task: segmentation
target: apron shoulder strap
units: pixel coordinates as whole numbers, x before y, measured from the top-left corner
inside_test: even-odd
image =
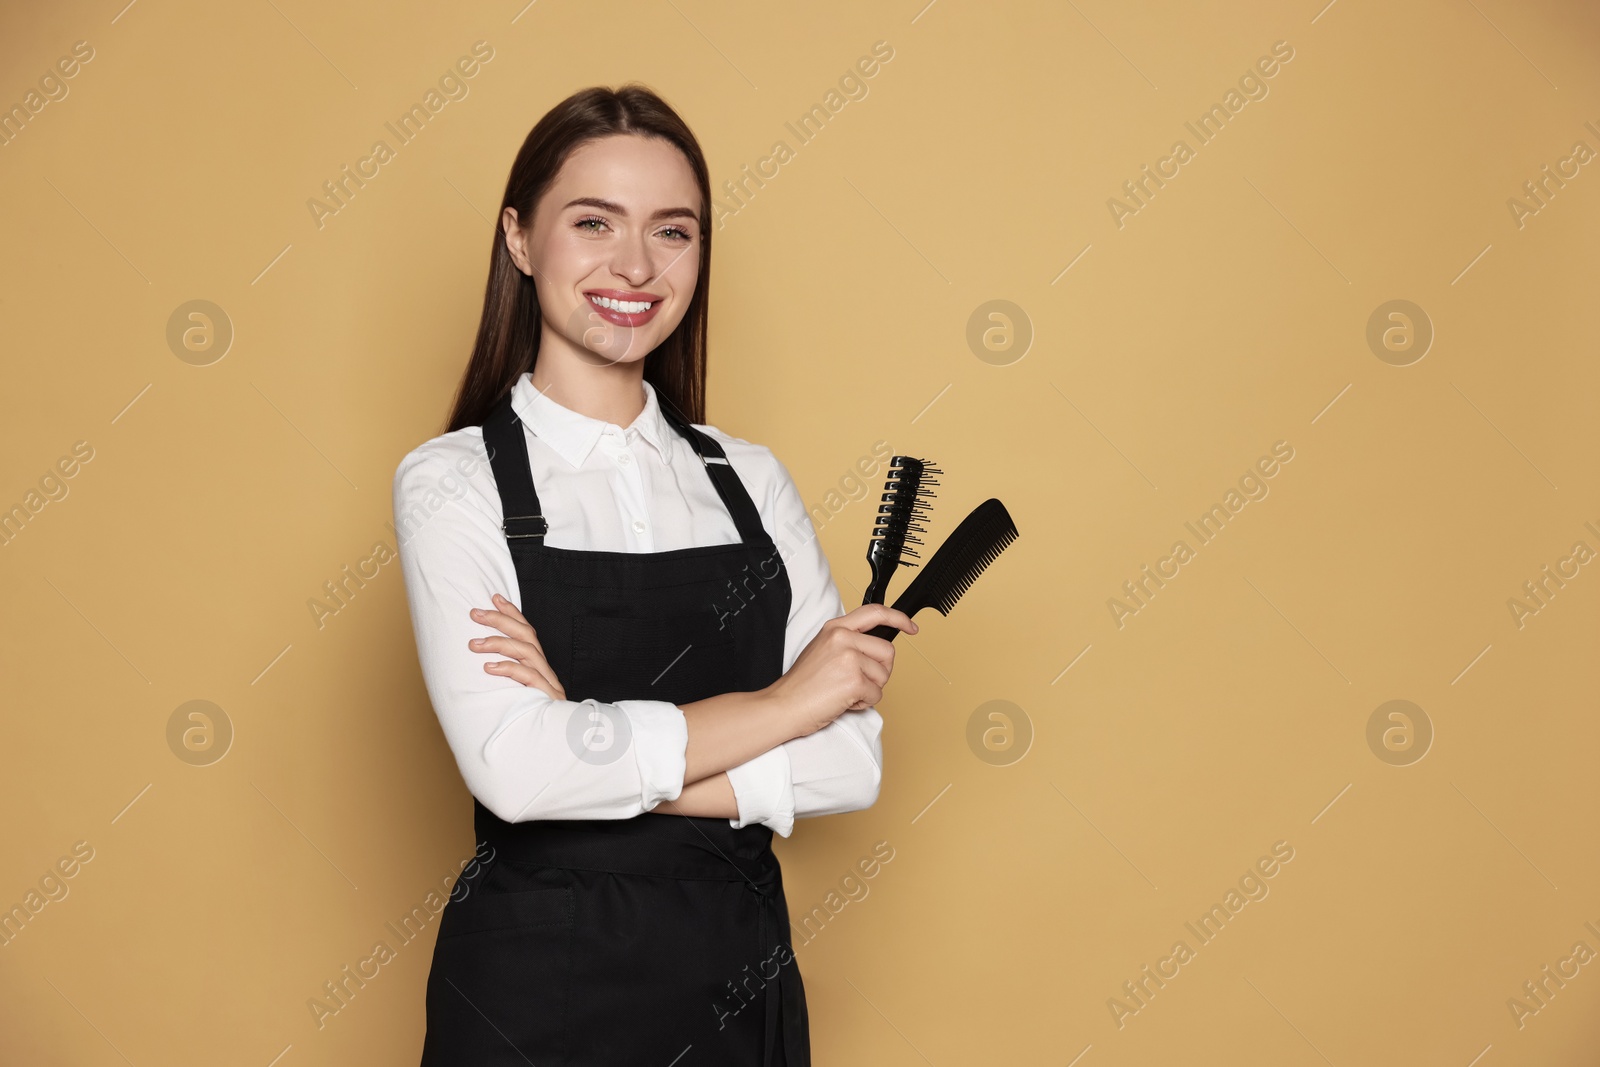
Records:
[[[762,525],[759,512],[729,461],[720,443],[688,422],[671,403],[659,397],[661,412],[666,419],[691,445],[707,470],[715,488],[734,521],[742,542],[750,545],[771,544],[771,538]]]
[[[541,547],[549,524],[541,513],[541,507],[532,478],[524,427],[513,408],[508,393],[494,408],[483,424],[483,437],[502,505],[504,519],[502,529],[508,539],[528,538]]]

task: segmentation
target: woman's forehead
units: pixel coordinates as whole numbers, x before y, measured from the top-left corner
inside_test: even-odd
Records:
[[[595,197],[615,202],[632,213],[636,211],[647,214],[659,208],[699,202],[699,190],[691,167],[677,147],[662,139],[632,135],[614,135],[581,145],[570,154],[551,188],[558,206],[575,197]]]

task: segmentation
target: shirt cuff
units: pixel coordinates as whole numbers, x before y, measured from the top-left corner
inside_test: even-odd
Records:
[[[794,796],[790,763],[786,750],[779,745],[744,763],[728,769],[726,773],[735,795],[739,816],[729,822],[735,829],[755,823],[767,823],[780,837],[789,837],[792,832],[794,819]]]
[[[666,800],[676,800],[682,792],[686,767],[687,725],[680,707],[669,702],[650,700],[621,700],[614,703],[626,716],[630,732],[630,741],[636,761],[641,784],[641,810],[646,811]]]

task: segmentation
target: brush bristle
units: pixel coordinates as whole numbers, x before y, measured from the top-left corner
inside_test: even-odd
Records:
[[[927,533],[922,523],[927,517],[929,505],[934,493],[932,487],[940,483],[931,476],[943,472],[928,461],[908,456],[894,456],[886,480],[891,485],[882,495],[872,536],[879,553],[886,557],[919,556],[913,546],[924,544],[918,534]]]

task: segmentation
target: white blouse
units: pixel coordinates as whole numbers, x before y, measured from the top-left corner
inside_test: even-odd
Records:
[[[473,607],[492,609],[496,591],[522,607],[517,574],[502,529],[502,507],[479,427],[473,425],[436,437],[406,454],[395,474],[393,489],[396,535],[422,674],[436,714],[470,793],[504,820],[629,818],[682,793],[688,728],[679,706],[658,700],[559,700],[482,667],[510,657],[468,648],[470,638],[503,634],[468,615]],[[523,421],[534,482],[548,526],[548,547],[646,553],[739,542],[738,531],[694,450],[663,418],[653,386],[645,381],[645,407],[627,429],[582,415],[538,392],[525,372],[512,389],[512,405]],[[795,818],[866,809],[877,800],[882,768],[881,715],[870,708],[844,713],[820,731],[788,741],[726,772],[738,802],[734,828],[760,822],[788,838]],[[786,672],[825,622],[845,612],[807,510],[786,467],[764,446],[697,424],[720,443],[784,560],[792,591],[782,664]],[[591,720],[596,710],[626,719],[631,754],[608,762],[579,760],[566,740],[572,715]]]

